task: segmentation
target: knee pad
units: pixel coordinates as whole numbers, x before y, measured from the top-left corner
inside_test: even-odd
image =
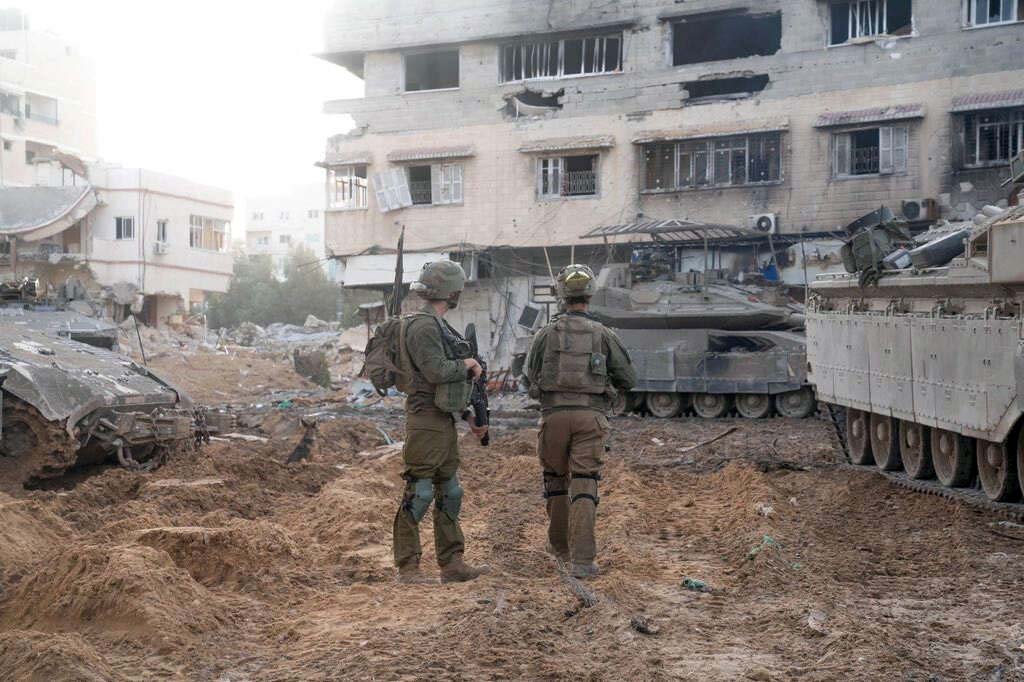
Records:
[[[459,482],[457,474],[451,478],[437,486],[437,495],[438,499],[437,504],[439,510],[447,514],[454,522],[458,517],[460,512],[464,492]]]
[[[544,491],[543,495],[545,499],[549,499],[569,494],[567,488],[568,481],[566,476],[559,475],[555,472],[545,470],[543,473],[543,483]]]
[[[602,479],[599,474],[591,474],[573,473],[569,488],[571,503],[575,503],[580,500],[590,499],[595,506],[599,503],[598,486],[598,481]]]
[[[416,522],[420,522],[425,515],[433,498],[432,489],[432,484],[430,479],[413,479],[408,482],[404,499],[403,506],[411,515]]]

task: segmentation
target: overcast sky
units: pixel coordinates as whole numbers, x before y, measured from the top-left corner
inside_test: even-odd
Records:
[[[322,157],[325,138],[348,127],[344,117],[321,115],[323,100],[361,96],[363,83],[341,68],[311,56],[322,48],[322,16],[330,0],[253,1],[223,0],[155,2],[139,0],[13,0],[31,15],[32,28],[57,32],[95,60],[97,75],[98,141],[100,156],[107,160],[171,173],[234,190],[237,204],[246,196],[271,193],[290,184],[323,181],[323,171],[311,165]]]

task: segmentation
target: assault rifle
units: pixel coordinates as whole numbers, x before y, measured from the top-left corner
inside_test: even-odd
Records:
[[[473,422],[478,427],[489,426],[490,413],[487,392],[487,366],[480,356],[478,347],[475,324],[471,323],[466,326],[465,338],[469,345],[470,357],[475,358],[483,369],[480,376],[474,380],[470,400]],[[489,430],[483,436],[480,441],[481,446],[489,446]],[[468,408],[462,416],[467,422],[470,418],[470,411]]]

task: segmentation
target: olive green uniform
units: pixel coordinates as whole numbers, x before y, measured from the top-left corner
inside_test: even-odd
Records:
[[[635,385],[636,377],[627,352],[615,333],[585,313],[571,312],[557,316],[534,337],[527,363],[527,374],[531,387],[531,394],[540,399],[542,414],[538,445],[538,453],[543,469],[544,492],[549,520],[548,538],[552,549],[558,556],[567,556],[573,564],[591,564],[596,556],[594,529],[600,476],[609,429],[606,413],[615,391],[628,391]]]
[[[464,552],[464,537],[458,521],[462,492],[457,476],[459,461],[456,430],[453,414],[437,408],[435,401],[438,385],[466,383],[467,371],[462,359],[454,359],[452,350],[441,334],[439,323],[456,338],[461,338],[453,328],[436,315],[428,304],[418,313],[405,319],[403,370],[407,371],[406,438],[403,450],[405,489],[402,504],[395,516],[393,534],[395,565],[401,567],[412,561],[418,562],[422,552],[417,524],[434,498],[433,521],[435,546],[438,563],[443,567]]]

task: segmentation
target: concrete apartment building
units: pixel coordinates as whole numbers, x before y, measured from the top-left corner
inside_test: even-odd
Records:
[[[782,241],[795,235],[824,236],[884,204],[919,226],[941,216],[967,219],[982,204],[999,200],[1009,158],[1024,145],[1024,3],[1017,0],[763,0],[755,3],[738,0],[643,0],[599,5],[536,1],[456,0],[442,5],[410,0],[372,4],[340,0],[327,18],[325,57],[365,79],[365,97],[325,103],[326,112],[352,115],[356,128],[328,140],[323,164],[328,168],[327,248],[343,260],[345,286],[385,285],[361,274],[365,260],[393,250],[401,225],[406,226],[406,249],[462,259],[476,279],[461,313],[466,321],[489,322],[499,359],[511,340],[525,336],[516,322],[525,307],[539,303],[533,285],[549,281],[544,250],[555,269],[574,257],[599,264],[624,255],[604,244],[647,242],[646,224],[669,219],[772,232]],[[613,228],[605,238],[581,239],[596,228]]]
[[[287,192],[246,198],[246,210],[245,241],[247,254],[271,256],[277,276],[283,277],[285,262],[292,249],[300,245],[311,251],[315,258],[323,260],[324,271],[331,275],[336,268],[336,261],[325,259],[324,220],[324,186],[320,184],[293,185]]]
[[[73,46],[55,35],[31,29],[28,16],[16,9],[0,9],[0,149],[0,186],[60,185],[66,179],[70,185],[75,169],[63,169],[58,160],[73,157],[88,162],[96,159],[96,126],[95,73],[92,61]],[[63,171],[68,178],[59,177]]]

